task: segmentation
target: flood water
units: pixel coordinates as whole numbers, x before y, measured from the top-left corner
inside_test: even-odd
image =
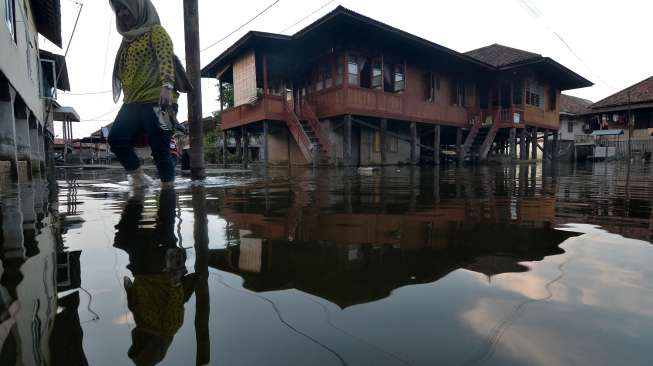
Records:
[[[124,175],[114,172],[58,172],[57,189],[40,180],[20,187],[2,187],[1,210],[0,365],[591,365],[651,365],[653,336],[653,165],[599,163],[582,167],[529,165],[446,169],[394,167],[379,171],[355,170],[283,170],[215,175],[202,187],[194,187],[182,178],[176,191],[131,194],[123,181]]]

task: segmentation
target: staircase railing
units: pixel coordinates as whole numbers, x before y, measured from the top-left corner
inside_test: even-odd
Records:
[[[484,160],[486,159],[498,131],[498,126],[495,122],[495,124],[493,124],[486,137],[481,147],[479,156],[480,160]]]
[[[308,123],[315,135],[315,136],[322,147],[322,150],[329,156],[331,149],[331,144],[330,140],[328,136],[323,129],[313,109],[305,99],[302,103],[302,112]]]
[[[482,124],[481,120],[477,120],[474,124],[467,137],[462,147],[461,156],[466,157],[475,139]]]
[[[297,116],[288,103],[284,103],[284,111],[286,122],[288,128],[295,140],[307,162],[312,163],[313,161],[313,154],[314,146],[309,137],[304,130]]]

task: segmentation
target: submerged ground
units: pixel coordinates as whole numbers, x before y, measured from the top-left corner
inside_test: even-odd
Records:
[[[193,187],[181,178],[175,191],[150,191],[138,196],[130,193],[120,172],[58,171],[57,190],[43,181],[17,187],[3,187],[0,203],[2,232],[0,311],[17,298],[20,307],[16,323],[6,337],[0,354],[0,365],[188,365],[192,363],[218,365],[650,365],[653,330],[653,165],[601,163],[583,166],[527,165],[446,169],[394,167],[381,170],[272,170],[268,172],[230,173],[209,177],[204,188]]]

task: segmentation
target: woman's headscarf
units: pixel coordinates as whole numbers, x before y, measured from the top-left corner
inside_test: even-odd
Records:
[[[116,12],[115,4],[120,4],[127,8],[136,21],[135,25],[129,29],[124,29],[124,26],[116,15],[116,24],[118,32],[123,36],[123,41],[116,55],[113,71],[112,82],[113,98],[116,103],[122,91],[122,83],[119,78],[119,66],[122,53],[126,45],[135,40],[142,35],[150,31],[154,25],[160,25],[160,20],[157,12],[150,0],[108,0],[115,14]]]

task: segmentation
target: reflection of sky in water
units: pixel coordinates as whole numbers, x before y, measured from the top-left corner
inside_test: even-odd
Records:
[[[212,252],[209,280],[210,308],[209,322],[212,364],[237,365],[340,365],[429,365],[438,364],[467,365],[650,364],[649,346],[653,338],[652,250],[649,242],[624,238],[630,234],[650,241],[651,197],[650,177],[637,172],[627,191],[620,168],[609,169],[616,178],[606,182],[603,171],[558,172],[555,181],[546,171],[482,167],[478,172],[441,172],[436,187],[432,171],[411,173],[404,167],[386,176],[346,177],[333,172],[325,177],[309,172],[270,176],[269,180],[250,174],[214,178],[207,186],[209,248]],[[113,247],[116,228],[128,194],[123,184],[103,175],[79,181],[76,217],[83,219],[62,235],[68,250],[81,250],[82,285],[92,296],[80,292],[79,316],[84,334],[84,352],[93,366],[131,364],[127,354],[136,320],[127,306],[122,276],[130,276],[128,254]],[[174,232],[187,252],[186,266],[192,273],[196,258],[194,247],[194,209],[188,181],[179,180]],[[185,319],[161,365],[191,364],[195,355],[195,296],[184,305]],[[155,220],[160,192],[151,189],[144,201],[143,216]],[[33,260],[23,264],[24,284],[42,279]],[[67,211],[67,183],[60,180],[60,211]],[[2,208],[12,201],[4,195]],[[227,263],[222,261],[225,254],[233,256]],[[512,173],[520,179],[510,185]],[[571,184],[573,176],[581,183]]]

